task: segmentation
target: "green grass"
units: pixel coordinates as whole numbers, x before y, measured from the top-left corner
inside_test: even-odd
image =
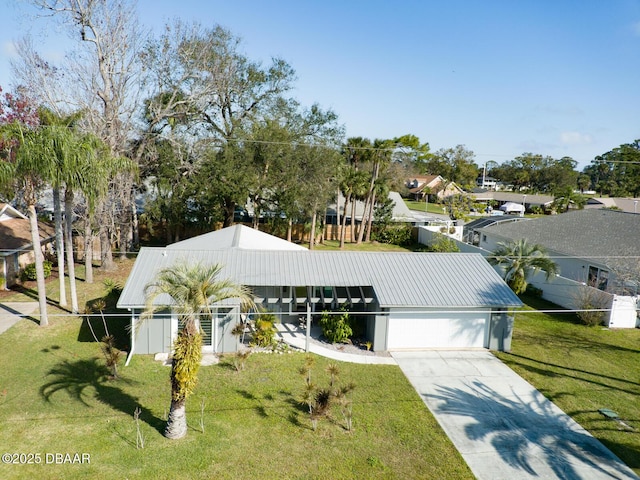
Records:
[[[446,214],[446,212],[443,212],[443,206],[439,204],[431,202],[427,203],[423,201],[418,201],[414,200],[404,199],[405,203],[409,209],[417,211],[439,214]]]
[[[345,242],[343,251],[359,251],[382,252],[407,252],[413,249],[395,245],[375,242],[363,243],[359,245],[355,243]],[[313,247],[318,250],[340,250],[339,245],[339,241],[331,240],[325,240],[325,242],[321,244],[317,244]]]
[[[217,365],[201,367],[198,388],[187,404],[189,427],[188,437],[174,442],[161,436],[170,400],[169,369],[147,356],[135,356],[129,367],[121,367],[119,380],[109,380],[97,345],[91,341],[80,317],[59,315],[50,307],[50,327],[42,328],[30,320],[20,322],[0,336],[0,446],[0,453],[40,453],[43,465],[0,465],[0,478],[72,479],[77,478],[184,479],[215,478],[304,478],[430,478],[447,479],[474,478],[469,469],[398,367],[339,363],[341,383],[354,382],[353,403],[353,432],[348,431],[338,408],[313,431],[306,409],[299,402],[304,384],[298,370],[306,362],[304,353],[251,354],[243,372],[236,372],[228,358]],[[81,284],[81,304],[103,295],[102,279],[123,280],[131,261],[119,264],[119,270],[106,275],[97,271],[95,285]],[[46,453],[90,454],[90,463],[78,465],[46,464]],[[316,357],[313,380],[322,386],[328,382],[327,359]],[[136,450],[136,426],[132,415],[137,406],[141,409],[140,424],[146,448]],[[204,432],[200,431],[200,402],[204,402]],[[4,301],[24,299],[29,289],[22,294],[2,297]],[[48,291],[57,296],[56,282],[49,282]]]
[[[256,354],[249,357],[245,372],[235,372],[228,361],[201,369],[200,384],[187,406],[190,429],[186,439],[173,442],[161,436],[169,400],[169,370],[147,356],[136,356],[129,367],[121,368],[121,380],[107,380],[97,345],[91,342],[82,320],[50,306],[51,326],[42,329],[33,321],[22,321],[0,336],[0,453],[41,453],[85,453],[90,454],[90,465],[0,465],[0,478],[221,478],[473,478],[467,466],[397,366],[340,364],[340,381],[354,383],[354,432],[348,432],[338,410],[315,431],[299,400],[304,385],[298,371],[306,359],[300,352],[280,355]],[[612,330],[581,325],[572,314],[549,314],[531,310],[557,309],[553,305],[528,297],[529,312],[517,314],[511,353],[496,353],[506,363],[606,445],[636,472],[640,473],[640,371],[637,366],[640,349],[640,330]],[[107,273],[97,271],[93,286],[80,281],[80,305],[104,295],[103,279],[110,278],[123,284],[132,262],[118,262],[118,271]],[[136,431],[132,411],[141,407],[141,429],[146,441],[145,449],[135,449]],[[327,383],[327,360],[316,356],[314,382]],[[627,431],[597,412],[602,408],[614,410],[634,431]],[[33,291],[28,288],[21,293],[2,294],[2,301],[33,300]],[[47,289],[52,300],[57,298],[57,285],[52,280]],[[204,434],[199,430],[200,407],[204,399]],[[110,320],[120,331],[127,316]]]
[[[581,324],[573,314],[548,314],[537,312],[516,315],[516,319],[511,353],[497,353],[498,357],[534,386],[598,439],[636,472],[640,473],[640,372],[638,365],[640,349],[640,329],[611,330],[601,327],[588,327]],[[635,431],[627,431],[615,421],[607,419],[597,411],[605,407],[616,412]],[[556,306],[535,299],[525,298],[528,304],[538,309],[557,309]]]

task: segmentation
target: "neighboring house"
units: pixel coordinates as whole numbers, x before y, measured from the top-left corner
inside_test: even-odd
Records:
[[[157,271],[183,261],[223,265],[222,275],[250,288],[258,304],[277,315],[283,323],[291,322],[298,326],[299,318],[347,306],[375,351],[421,348],[489,348],[510,349],[512,319],[508,310],[523,304],[480,254],[392,253],[370,252],[311,251],[241,225],[236,225],[162,248],[142,247],[118,302],[118,308],[131,310],[131,354],[169,352],[178,330],[178,319],[171,311],[171,302],[168,297],[157,300],[168,308],[140,326],[137,321],[145,305],[144,287],[155,278]],[[217,307],[213,318],[202,322],[205,338],[205,350],[218,353],[235,352],[239,346],[238,339],[230,333],[241,318],[238,305],[231,301]]]
[[[488,252],[494,251],[499,242],[507,242],[525,238],[531,243],[544,246],[559,268],[559,278],[548,281],[539,278],[535,286],[542,289],[544,297],[567,308],[582,308],[580,299],[588,290],[582,286],[589,286],[609,294],[608,296],[598,295],[603,307],[611,310],[608,325],[618,327],[634,327],[638,324],[637,313],[640,290],[640,215],[607,209],[587,209],[572,211],[557,215],[500,224],[474,230],[479,237],[478,246]]]
[[[478,187],[482,189],[492,190],[496,190],[498,183],[496,179],[492,177],[485,176],[481,176],[477,178],[476,183],[477,187]]]
[[[518,216],[507,216],[501,215],[499,216],[484,216],[473,220],[464,224],[463,229],[463,242],[472,245],[477,246],[479,245],[480,237],[479,231],[483,228],[499,223],[521,221],[529,219]]]
[[[532,207],[540,207],[544,209],[550,207],[553,202],[555,197],[548,195],[535,195],[510,192],[492,191],[485,191],[481,189],[474,189],[474,191],[467,194],[475,199],[476,202],[483,202],[489,204],[493,204],[494,208],[498,208],[507,203],[514,203],[524,205],[526,211],[530,211]]]
[[[593,197],[588,199],[584,207],[585,209],[602,208],[606,208],[620,210],[626,212],[640,214],[640,198],[603,198]]]
[[[388,197],[393,203],[392,221],[397,222],[406,222],[410,223],[415,222],[414,216],[398,192],[389,192]],[[336,223],[336,203],[332,203],[327,209],[327,223]],[[361,222],[364,214],[364,202],[357,200],[355,208],[355,219]],[[346,200],[341,193],[338,197],[339,212],[341,217],[345,214],[345,204]],[[351,201],[347,208],[346,214],[349,219],[352,213]]]
[[[21,269],[30,263],[34,262],[33,248],[29,218],[8,204],[0,203],[0,277],[4,279],[2,288],[14,286],[19,278]],[[52,248],[55,233],[52,226],[43,222],[39,222],[40,237],[41,245],[44,251]]]
[[[406,181],[406,185],[412,197],[416,200],[423,200],[426,195],[435,196],[439,199],[443,199],[449,196],[464,193],[463,189],[453,182],[446,182],[442,176],[438,175],[429,175],[425,176],[416,176]]]
[[[494,251],[498,242],[505,242],[525,238],[531,243],[539,244],[545,247],[558,265],[562,276],[579,282],[583,282],[601,289],[620,292],[623,288],[626,294],[625,283],[640,280],[640,216],[618,211],[598,209],[600,210],[578,210],[552,216],[547,216],[517,222],[501,223],[475,230],[480,234],[479,247],[489,251]],[[633,279],[632,270],[637,275]]]

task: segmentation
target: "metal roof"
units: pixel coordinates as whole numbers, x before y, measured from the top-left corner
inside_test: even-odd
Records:
[[[250,227],[240,224],[214,231],[175,243],[165,247],[172,250],[213,250],[231,248],[237,248],[255,250],[308,250],[304,247],[293,243]]]
[[[170,248],[147,247],[141,249],[118,302],[118,308],[140,308],[144,306],[144,286],[153,280],[157,271],[171,266],[178,262],[196,262],[223,265],[221,276],[250,287],[269,286],[297,286],[372,287],[380,307],[498,307],[519,306],[523,304],[480,254],[444,253],[338,252],[334,251],[289,251],[247,250],[232,248],[217,250],[182,250],[174,247]]]

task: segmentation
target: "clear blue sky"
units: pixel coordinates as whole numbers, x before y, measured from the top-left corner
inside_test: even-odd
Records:
[[[596,156],[640,137],[640,0],[503,0],[379,1],[327,0],[321,1],[208,0],[138,0],[141,23],[156,30],[174,17],[207,25],[221,24],[243,39],[243,49],[250,58],[268,63],[273,55],[285,59],[297,72],[295,96],[305,106],[317,103],[336,112],[350,137],[389,138],[411,132],[436,150],[462,144],[474,152],[479,165],[491,159],[502,163],[528,151],[558,158],[571,155],[583,168]],[[28,10],[24,2],[0,0],[3,27],[0,31],[0,84],[4,87],[11,83],[8,61],[12,53],[11,42],[30,30],[33,35],[47,31],[42,52],[54,59],[61,54],[62,46],[52,26],[21,14]]]

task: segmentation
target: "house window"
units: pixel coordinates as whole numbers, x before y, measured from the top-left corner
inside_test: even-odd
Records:
[[[482,236],[482,241],[485,242],[487,241],[486,235],[484,233]]]
[[[588,277],[588,285],[597,288],[601,290],[606,290],[608,284],[609,272],[594,266],[589,266]]]

